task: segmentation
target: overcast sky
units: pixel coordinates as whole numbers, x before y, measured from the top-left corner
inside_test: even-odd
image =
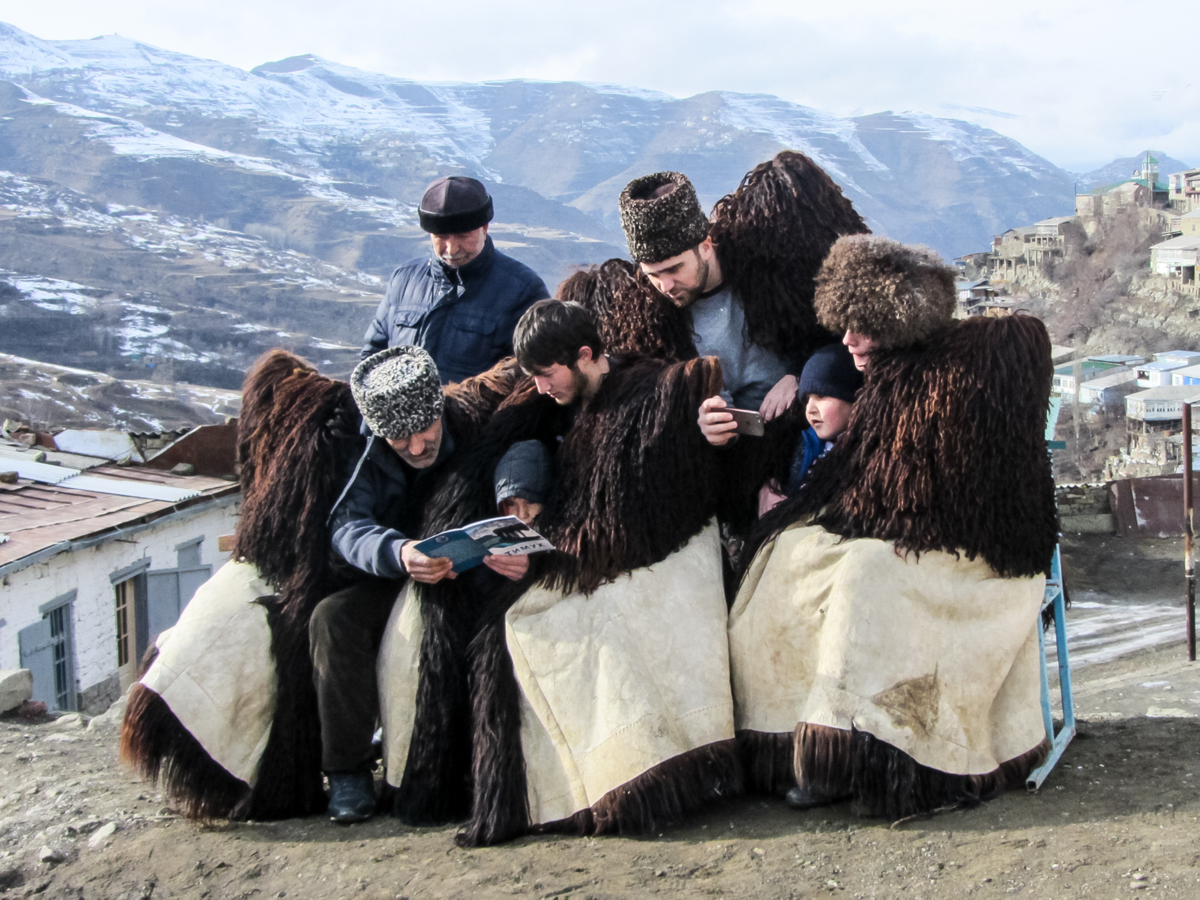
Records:
[[[0,19],[47,40],[83,38],[112,33],[249,69],[264,62],[309,52],[345,64],[420,80],[478,81],[514,78],[597,81],[654,89],[681,97],[712,90],[766,93],[840,115],[909,110],[976,121],[1011,136],[1063,168],[1081,172],[1152,147],[1191,165],[1200,165],[1200,79],[1195,42],[1200,3],[1169,0],[1151,5],[1125,0],[1043,0],[1041,4],[873,0],[692,0],[667,3],[639,0],[584,2],[450,0],[437,3],[364,0],[0,0]]]

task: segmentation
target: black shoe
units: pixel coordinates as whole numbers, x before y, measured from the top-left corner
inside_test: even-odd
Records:
[[[347,824],[364,821],[372,817],[376,808],[373,774],[369,771],[326,773],[330,787],[330,794],[328,812],[332,821],[341,824]]]
[[[785,803],[793,809],[804,810],[832,804],[846,798],[835,795],[822,793],[809,787],[795,786],[789,790],[785,796]]]

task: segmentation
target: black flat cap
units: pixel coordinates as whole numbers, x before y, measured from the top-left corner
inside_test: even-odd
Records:
[[[465,176],[446,176],[438,179],[431,183],[424,194],[418,212],[420,226],[425,231],[434,234],[456,234],[471,231],[484,226],[493,219],[493,202],[481,181]]]

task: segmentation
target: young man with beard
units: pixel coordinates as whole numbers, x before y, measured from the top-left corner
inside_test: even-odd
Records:
[[[429,557],[415,549],[416,541],[406,536],[416,533],[426,501],[448,459],[456,453],[455,437],[444,424],[444,400],[437,367],[428,353],[418,347],[403,346],[377,353],[358,365],[350,379],[354,398],[371,436],[331,514],[333,550],[362,575],[355,584],[323,599],[316,607],[308,627],[322,737],[322,767],[330,783],[329,815],[334,822],[347,823],[369,819],[375,808],[372,743],[379,706],[375,662],[383,632],[405,576],[429,585],[454,576],[451,559]],[[507,578],[519,579],[528,568],[528,557],[488,556],[484,565]]]
[[[604,345],[592,315],[578,303],[544,300],[536,303],[522,316],[514,333],[514,344],[518,364],[532,378],[538,394],[550,397],[564,411],[557,422],[559,437],[568,430],[576,415],[587,407],[616,363],[604,354]],[[502,514],[516,516],[527,522],[540,512],[545,502],[553,472],[553,463],[546,445],[537,439],[516,442],[498,462],[496,474],[497,507]]]
[[[796,375],[789,374],[790,362],[778,354],[746,340],[743,302],[725,281],[708,224],[690,180],[679,172],[659,172],[632,180],[620,195],[620,216],[632,257],[648,280],[675,305],[690,310],[697,354],[720,358],[726,389],[725,395],[705,402],[710,409],[718,410],[728,406],[760,410],[768,420],[783,412],[796,398]],[[713,413],[726,422],[729,413]]]

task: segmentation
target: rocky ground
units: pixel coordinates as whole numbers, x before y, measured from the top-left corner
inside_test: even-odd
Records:
[[[1181,609],[1177,637],[1080,668],[1074,677],[1080,732],[1039,793],[1013,792],[978,808],[896,823],[856,819],[845,805],[796,814],[774,800],[746,797],[663,833],[636,838],[527,838],[496,849],[460,850],[453,845],[453,828],[413,829],[387,818],[342,828],[318,818],[271,823],[197,825],[177,818],[155,788],[123,769],[116,760],[118,708],[88,723],[74,715],[46,721],[0,720],[0,889],[7,895],[82,898],[381,898],[455,897],[602,898],[723,896],[778,898],[841,896],[860,898],[1125,897],[1141,892],[1189,898],[1200,897],[1200,851],[1195,842],[1200,810],[1200,665],[1186,662]],[[1106,581],[1143,606],[1178,607],[1171,544],[1110,546],[1115,539],[1078,538],[1066,549],[1067,571],[1096,604],[1120,599],[1096,589]],[[1070,621],[1094,619],[1094,608],[1081,605]],[[1116,630],[1136,629],[1138,614]]]

